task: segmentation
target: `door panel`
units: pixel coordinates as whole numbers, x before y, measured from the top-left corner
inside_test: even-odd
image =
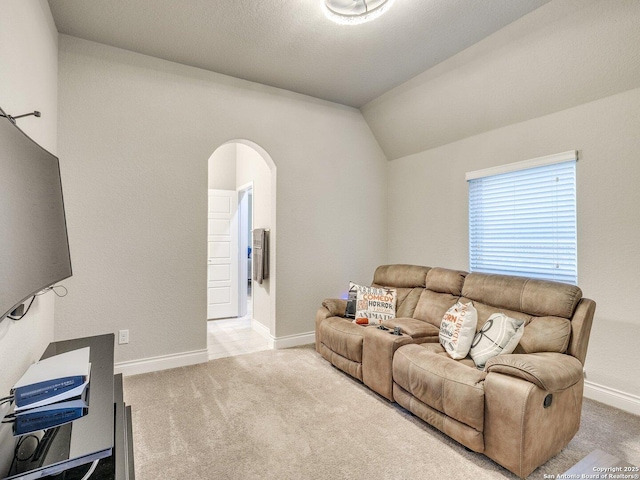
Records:
[[[210,305],[222,306],[229,303],[231,298],[230,291],[230,287],[216,287],[208,289],[208,301]]]
[[[208,242],[209,246],[209,259],[215,258],[216,259],[227,260],[231,258],[231,242],[227,242],[211,241]]]
[[[217,190],[209,189],[209,212],[221,213],[225,213],[230,214],[232,211],[232,206],[228,199],[225,195],[221,195],[215,194],[212,197],[211,192],[232,192],[225,190]]]
[[[209,319],[234,317],[238,316],[238,225],[237,212],[238,200],[236,191],[209,189],[208,236],[208,286],[207,295]]]
[[[229,220],[209,219],[208,235],[230,235],[231,223]]]
[[[209,281],[230,281],[230,267],[227,265],[208,265],[208,269]]]

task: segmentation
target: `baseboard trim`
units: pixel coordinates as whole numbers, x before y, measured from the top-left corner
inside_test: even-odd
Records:
[[[287,348],[304,345],[315,342],[315,331],[280,337],[274,337],[268,328],[256,320],[252,319],[252,329],[268,341],[269,349],[278,349]]]
[[[116,374],[121,373],[125,376],[135,375],[191,365],[209,361],[207,348],[202,350],[192,351],[147,358],[143,359],[123,362],[119,362],[114,365],[114,370]]]
[[[310,344],[315,342],[315,331],[274,338],[274,348],[278,349],[287,348],[304,345]]]
[[[166,355],[124,362],[115,363],[114,370],[116,374],[120,373],[127,376],[147,373],[202,363],[209,361],[209,355],[207,349]],[[281,337],[273,337],[265,326],[254,320],[252,322],[252,329],[266,338],[269,342],[269,349],[278,349],[287,348],[309,344],[315,342],[315,331]]]
[[[592,382],[585,380],[584,389],[584,396],[587,398],[598,401],[603,403],[640,416],[640,397],[638,396]]]
[[[274,349],[274,338],[271,334],[269,328],[252,318],[251,322],[252,330],[254,331],[267,340],[269,343],[268,345],[270,349]]]

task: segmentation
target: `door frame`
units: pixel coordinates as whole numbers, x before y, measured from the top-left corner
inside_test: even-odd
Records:
[[[269,243],[269,249],[270,253],[269,278],[259,289],[254,288],[252,294],[254,323],[259,323],[270,339],[270,345],[275,346],[274,342],[277,337],[277,328],[276,314],[278,281],[277,280],[278,267],[277,262],[278,241],[277,224],[277,192],[278,188],[277,173],[277,165],[269,153],[261,146],[255,142],[246,138],[236,137],[219,144],[212,153],[208,160],[208,170],[210,174],[216,167],[216,153],[220,147],[230,144],[240,144],[249,147],[257,152],[268,167],[270,172],[270,190],[268,198],[270,213],[268,221],[265,216],[264,227],[270,228]],[[260,298],[256,301],[256,291],[261,293]],[[254,209],[254,229],[256,214]],[[254,187],[254,198],[257,193]],[[254,199],[254,207],[256,207],[256,200]]]
[[[254,223],[253,187],[254,185],[252,181],[236,188],[238,195],[238,211],[239,245],[238,263],[239,261],[238,290],[239,293],[238,298],[238,313],[239,317],[244,317],[247,313],[248,298],[247,291],[248,280],[251,280],[248,273],[249,260],[247,254],[248,247],[252,245],[251,233],[246,230],[246,223],[250,220],[252,228]],[[248,204],[245,196],[251,191],[251,219],[248,218]],[[252,284],[251,309],[253,315],[253,302],[254,298],[253,291],[254,286]]]

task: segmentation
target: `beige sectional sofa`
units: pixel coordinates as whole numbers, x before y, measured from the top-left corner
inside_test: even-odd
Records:
[[[386,327],[400,326],[404,334],[397,336],[373,326],[362,327],[344,318],[346,300],[325,300],[316,317],[316,349],[328,361],[384,397],[395,402],[473,451],[483,453],[512,472],[524,478],[567,445],[579,429],[583,389],[583,367],[596,303],[583,297],[579,287],[560,283],[517,277],[464,272],[455,270],[408,265],[384,265],[375,270],[373,285],[397,288],[396,318],[383,321]],[[524,332],[514,353],[491,358],[482,369],[478,369],[470,357],[459,360],[452,359],[439,342],[439,328],[443,315],[460,300],[465,303],[471,301],[478,312],[477,332],[492,314],[500,313],[525,322]]]

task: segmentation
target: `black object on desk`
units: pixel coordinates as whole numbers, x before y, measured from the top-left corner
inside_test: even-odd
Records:
[[[122,398],[122,375],[114,376],[114,334],[97,336],[51,343],[42,356],[44,358],[84,347],[90,347],[91,377],[89,385],[89,406],[87,415],[64,425],[20,436],[14,437],[11,424],[0,425],[0,478],[27,480],[45,478],[60,480],[80,480],[88,471],[93,460],[101,460],[90,478],[97,480],[133,480],[133,457],[130,433],[131,429],[127,425],[127,411]]]

